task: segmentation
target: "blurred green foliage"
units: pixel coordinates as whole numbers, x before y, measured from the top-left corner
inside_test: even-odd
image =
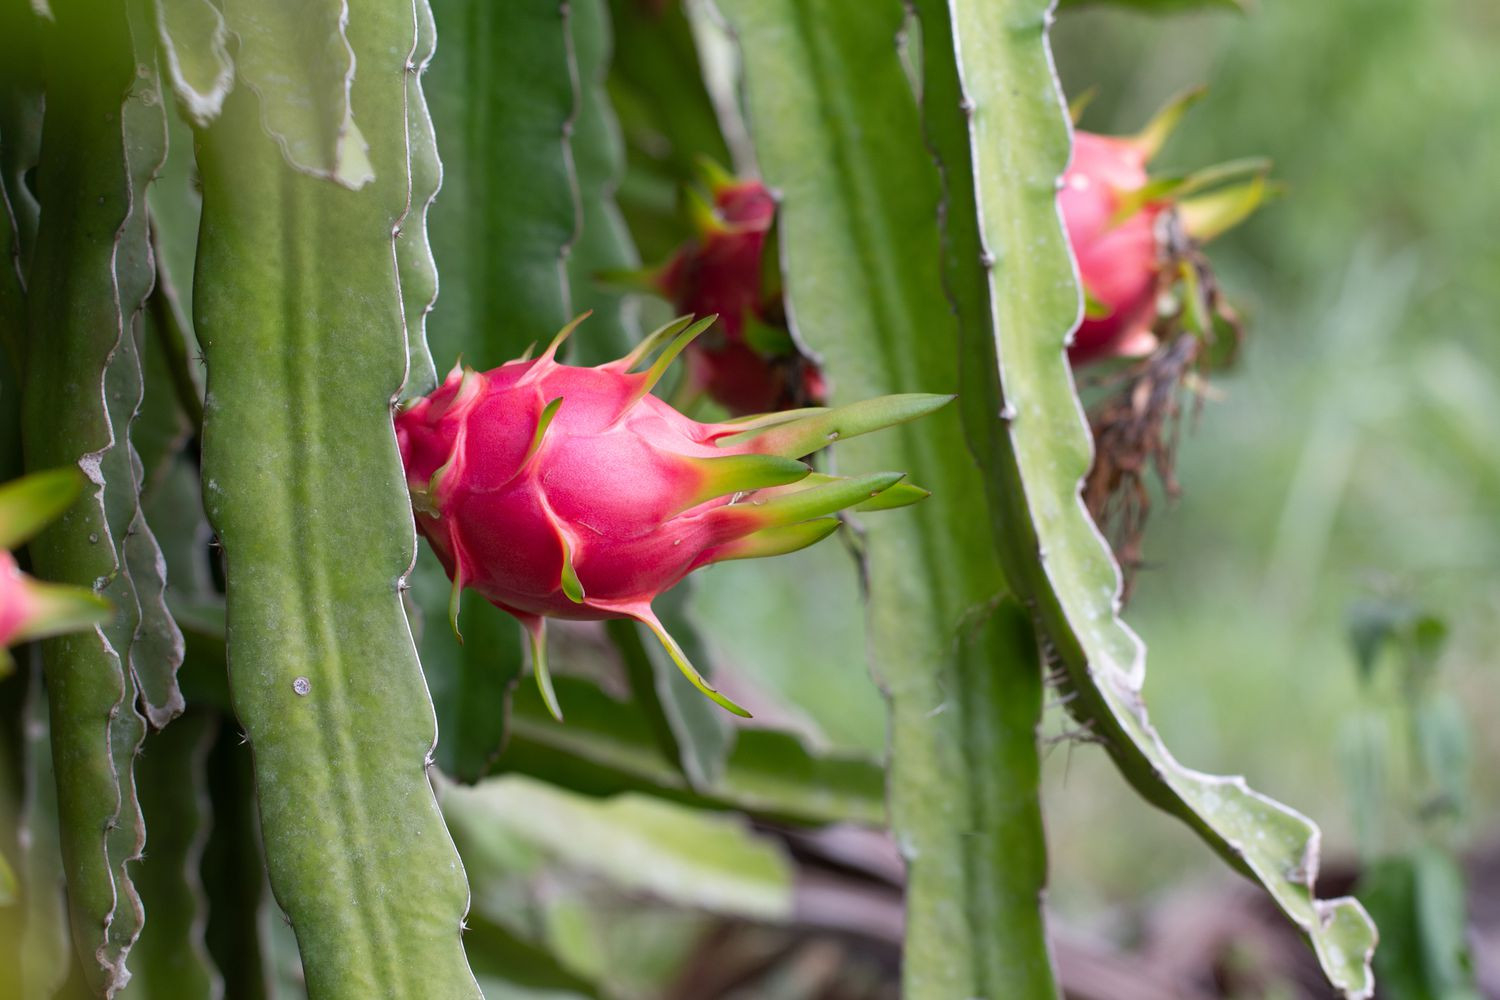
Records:
[[[1500,459],[1487,443],[1500,411],[1500,343],[1493,328],[1500,309],[1500,246],[1492,222],[1500,211],[1500,189],[1479,179],[1500,175],[1500,134],[1493,128],[1500,21],[1493,6],[1449,0],[1421,4],[1376,0],[1312,5],[1262,2],[1249,16],[1199,15],[1164,22],[1106,10],[1061,19],[1056,36],[1060,68],[1070,93],[1097,84],[1101,93],[1082,124],[1099,132],[1131,130],[1173,91],[1202,82],[1211,88],[1164,153],[1163,170],[1244,155],[1269,155],[1286,194],[1211,251],[1229,293],[1248,316],[1250,335],[1242,368],[1219,381],[1227,399],[1209,404],[1184,439],[1180,471],[1186,495],[1172,510],[1160,510],[1145,546],[1148,560],[1130,615],[1152,647],[1148,692],[1158,724],[1183,757],[1213,769],[1244,770],[1256,785],[1314,814],[1337,856],[1352,850],[1348,805],[1335,752],[1340,710],[1353,692],[1342,609],[1363,594],[1396,590],[1441,610],[1454,629],[1448,678],[1473,719],[1498,706],[1487,654],[1498,639]],[[1097,852],[1096,864],[1056,866],[1062,902],[1194,874],[1179,861],[1187,839],[1162,829],[1138,837],[1120,787],[1079,767],[1055,795],[1051,828],[1060,833],[1117,824],[1122,836],[1061,847],[1066,853]],[[1500,743],[1480,733],[1479,768],[1500,756]],[[1146,851],[1159,862],[1139,867],[1109,841]],[[1495,790],[1474,803],[1477,816],[1493,815]],[[1281,719],[1272,735],[1253,719]]]
[[[1500,708],[1488,655],[1500,638],[1500,458],[1492,439],[1500,420],[1500,240],[1499,131],[1492,126],[1500,76],[1500,10],[1482,0],[1350,0],[1314,5],[1265,1],[1245,15],[1215,11],[1164,19],[1108,8],[1066,11],[1053,31],[1059,68],[1069,95],[1100,88],[1081,125],[1100,132],[1134,132],[1171,94],[1200,83],[1210,88],[1162,154],[1163,172],[1257,154],[1272,157],[1283,195],[1210,249],[1228,294],[1248,319],[1250,335],[1241,366],[1216,380],[1224,395],[1185,428],[1179,471],[1186,492],[1179,504],[1160,504],[1146,540],[1147,566],[1127,616],[1150,644],[1147,692],[1158,726],[1183,759],[1209,770],[1237,772],[1321,822],[1334,857],[1354,852],[1349,806],[1336,751],[1340,714],[1356,691],[1345,631],[1344,608],[1363,594],[1394,591],[1439,609],[1454,628],[1444,677],[1473,721]],[[755,585],[734,565],[701,574],[700,613],[729,658],[795,705],[839,746],[879,747],[884,723],[878,696],[850,651],[859,628],[853,565],[831,548],[758,567]],[[1054,846],[1053,904],[1085,920],[1108,904],[1218,871],[1209,852],[1171,821],[1140,806],[1094,747],[1060,744],[1049,754],[1048,827]],[[1475,837],[1495,836],[1496,788],[1477,788]],[[1473,752],[1478,773],[1500,761],[1500,734],[1481,725]],[[744,622],[784,622],[774,632]]]

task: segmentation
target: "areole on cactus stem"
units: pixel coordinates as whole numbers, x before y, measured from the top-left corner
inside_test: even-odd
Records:
[[[545,619],[634,619],[648,625],[692,684],[728,711],[749,716],[698,673],[652,611],[652,600],[694,570],[714,562],[783,554],[809,546],[837,530],[839,510],[880,510],[911,504],[929,495],[893,471],[843,478],[815,473],[800,459],[835,441],[916,418],[945,405],[952,396],[917,394],[893,395],[840,407],[791,410],[718,423],[697,423],[650,393],[673,362],[715,319],[684,316],[661,327],[624,358],[595,367],[575,367],[556,361],[557,350],[587,314],[567,325],[538,359],[521,358],[484,373],[456,365],[438,389],[396,415],[396,429],[418,525],[453,580],[450,614],[456,632],[461,589],[469,587],[523,623],[529,635],[536,680],[551,713],[562,718],[545,662]]]

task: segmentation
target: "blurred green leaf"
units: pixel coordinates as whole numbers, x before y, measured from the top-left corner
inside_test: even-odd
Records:
[[[595,986],[563,966],[554,955],[545,948],[529,943],[497,923],[477,914],[468,917],[465,940],[478,981],[486,1000],[597,1000],[601,995]]]
[[[635,790],[690,804],[735,809],[760,817],[801,824],[853,822],[876,827],[884,823],[884,776],[877,763],[856,755],[814,752],[790,733],[744,727],[734,730],[735,738],[718,778],[696,791],[685,778],[679,761],[667,754],[640,706],[615,700],[588,682],[562,675],[555,680],[559,698],[567,708],[567,723],[555,723],[531,686],[522,686],[514,701],[510,743],[497,762],[500,770],[527,774],[573,790],[600,796]]]
[[[22,478],[0,484],[0,548],[11,549],[17,547],[63,513],[80,495],[86,482],[82,472],[75,468],[61,468],[32,473]]]
[[[474,787],[445,786],[439,799],[477,890],[482,893],[487,879],[533,875],[558,869],[605,882],[628,895],[643,896],[680,906],[764,921],[785,921],[792,913],[790,864],[775,845],[752,834],[741,819],[631,793],[605,799],[590,798],[519,774],[489,778]],[[523,855],[532,858],[527,864],[518,863]]]
[[[1479,1000],[1467,940],[1464,875],[1452,858],[1437,849],[1421,848],[1409,855],[1386,859],[1372,866],[1361,879],[1357,892],[1381,928],[1381,944],[1375,956],[1375,968],[1383,997],[1393,1000]]]

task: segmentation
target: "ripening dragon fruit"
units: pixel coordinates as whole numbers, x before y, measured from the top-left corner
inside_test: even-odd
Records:
[[[587,620],[630,617],[649,625],[689,679],[724,708],[746,714],[700,677],[651,611],[652,599],[707,563],[792,552],[834,532],[842,508],[881,509],[912,503],[928,494],[889,472],[843,479],[814,473],[799,459],[838,439],[915,418],[945,404],[951,396],[895,395],[835,409],[798,410],[713,425],[696,422],[649,393],[669,366],[714,321],[684,317],[655,332],[627,357],[591,369],[556,362],[557,348],[579,321],[564,329],[540,358],[517,360],[485,373],[456,367],[437,390],[397,415],[396,430],[419,525],[454,582],[451,610],[456,630],[460,589],[470,587],[520,621],[530,634],[536,678],[551,711],[560,717],[545,665],[544,620],[548,617]],[[660,356],[643,372],[631,370],[665,344]]]
[[[1117,219],[1124,196],[1144,188],[1148,182],[1145,152],[1130,140],[1076,131],[1072,157],[1057,199],[1090,307],[1069,348],[1070,361],[1077,364],[1108,356],[1133,356],[1149,353],[1157,344],[1152,329],[1156,316],[1156,297],[1160,267],[1155,225],[1166,205],[1147,202],[1122,219]]]
[[[694,191],[688,192],[698,238],[680,249],[665,265],[650,274],[649,283],[681,313],[720,316],[719,327],[687,350],[688,371],[683,394],[685,398],[706,394],[736,416],[822,403],[827,392],[819,367],[801,354],[787,328],[779,288],[774,276],[775,261],[765,261],[766,244],[775,220],[776,204],[771,192],[758,181],[737,179],[705,160],[701,169],[712,195],[711,205]]]
[[[1186,110],[1202,91],[1192,91],[1170,103],[1135,136],[1108,136],[1075,130],[1071,163],[1063,176],[1058,202],[1085,294],[1088,309],[1069,347],[1069,359],[1076,365],[1112,357],[1136,357],[1151,353],[1158,345],[1159,302],[1179,277],[1191,247],[1206,242],[1250,215],[1267,193],[1266,164],[1263,160],[1239,161],[1180,176],[1151,177],[1147,166]],[[1248,182],[1200,195],[1204,189],[1248,173],[1253,175]]]

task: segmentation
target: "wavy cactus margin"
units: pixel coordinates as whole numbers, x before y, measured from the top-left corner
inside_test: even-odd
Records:
[[[223,546],[226,573],[229,671],[235,708],[253,749],[261,823],[273,889],[295,932],[310,994],[319,997],[479,997],[459,939],[468,889],[425,773],[437,733],[399,593],[415,556],[415,538],[389,413],[407,370],[409,346],[398,274],[397,225],[415,226],[412,160],[432,156],[410,128],[420,24],[411,0],[284,2],[259,4],[268,24],[312,38],[261,32],[240,42],[255,49],[217,118],[197,132],[204,197],[193,318],[209,364],[203,435],[204,501]],[[350,53],[361,69],[347,88],[305,78],[307,45]],[[317,83],[318,102],[299,101]],[[359,109],[358,144],[349,109]]]
[[[131,773],[148,721],[137,710],[138,699],[152,722],[162,726],[182,707],[174,676],[182,642],[162,603],[161,556],[140,514],[140,461],[129,440],[141,397],[140,310],[155,277],[142,196],[164,157],[166,130],[146,5],[135,1],[104,14],[83,3],[55,4],[52,22],[33,21],[46,66],[46,128],[36,169],[41,215],[26,292],[28,322],[23,427],[28,462],[36,469],[76,464],[91,481],[85,496],[31,545],[35,566],[49,579],[87,586],[108,597],[120,612],[113,621],[84,634],[47,641],[42,650],[50,704],[63,861],[69,876],[71,923],[90,986],[111,996],[129,981],[125,959],[140,929],[142,909],[126,868],[141,852],[145,835]]]
[[[1107,545],[1082,505],[1078,487],[1090,464],[1089,440],[1063,350],[1064,337],[1079,319],[1081,304],[1056,206],[1056,184],[1069,156],[1069,124],[1047,43],[1051,0],[915,0],[925,41],[924,100],[929,135],[946,180],[947,283],[963,328],[965,371],[985,373],[963,408],[971,444],[986,472],[998,539],[1011,581],[1027,599],[1067,677],[1070,710],[1104,745],[1124,775],[1146,799],[1182,819],[1231,864],[1261,884],[1310,941],[1331,983],[1349,997],[1371,996],[1375,927],[1356,899],[1316,900],[1320,833],[1307,817],[1249,788],[1242,778],[1206,775],[1178,764],[1149,723],[1141,694],[1146,648],[1118,616],[1119,573]]]

